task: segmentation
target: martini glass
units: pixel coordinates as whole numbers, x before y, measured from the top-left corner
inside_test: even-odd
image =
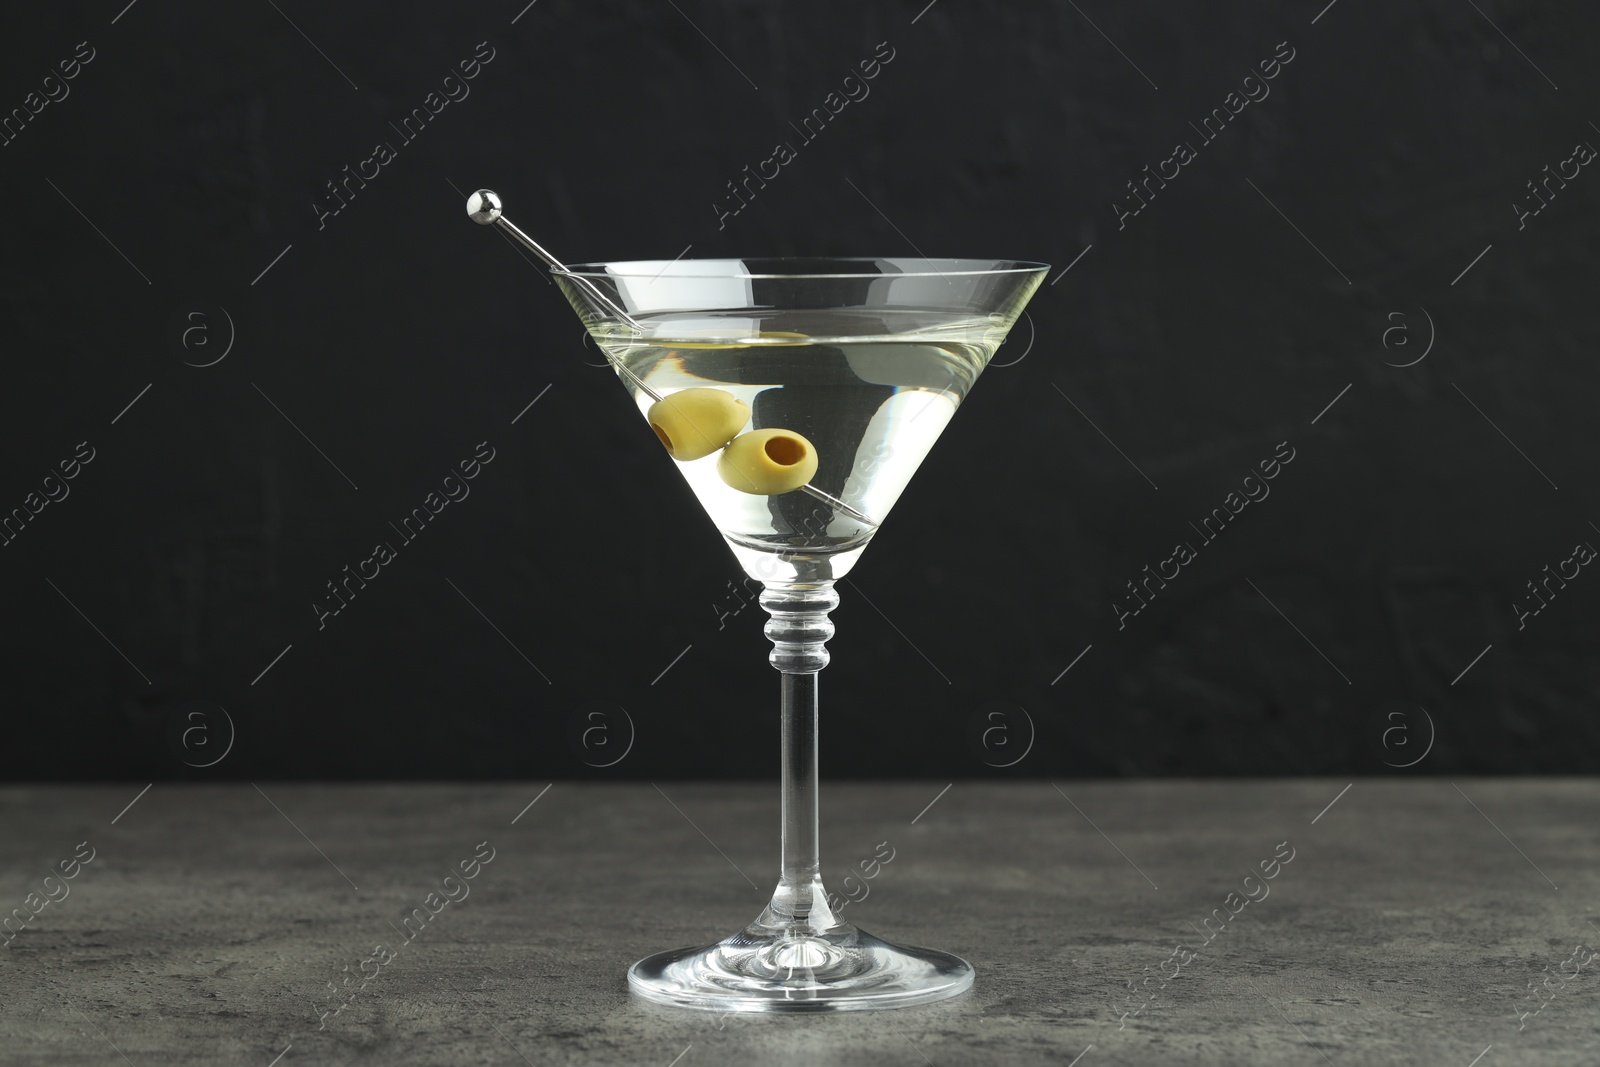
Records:
[[[749,926],[713,944],[658,953],[634,963],[627,974],[632,991],[653,1002],[725,1012],[837,1011],[918,1005],[957,996],[973,984],[973,967],[952,953],[889,944],[835,915],[822,884],[818,840],[818,680],[834,628],[827,615],[840,602],[833,584],[850,571],[1049,270],[1046,264],[1000,260],[897,258],[675,260],[562,265],[500,215],[498,198],[483,190],[468,204],[475,221],[496,223],[551,263],[554,277],[744,570],[761,584],[771,664],[781,673],[781,867],[773,899]]]

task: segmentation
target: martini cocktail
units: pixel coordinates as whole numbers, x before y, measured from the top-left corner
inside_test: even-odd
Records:
[[[897,258],[639,261],[561,266],[552,273],[746,573],[762,583],[772,665],[781,672],[782,860],[772,902],[747,928],[715,944],[660,953],[637,962],[627,974],[632,991],[652,1001],[719,1011],[816,1011],[882,1008],[927,1003],[960,994],[973,983],[972,967],[956,955],[888,944],[834,915],[821,880],[818,843],[817,714],[818,673],[827,663],[835,582],[851,569],[1045,276],[1047,265],[1011,261]],[[468,204],[477,222],[496,222],[549,260],[548,254],[500,216],[497,200],[485,190]]]

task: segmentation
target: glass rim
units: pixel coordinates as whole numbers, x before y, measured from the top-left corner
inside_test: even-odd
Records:
[[[802,280],[811,279],[889,279],[914,277],[993,276],[1047,272],[1052,269],[1049,264],[1033,261],[947,257],[837,257],[815,256],[741,257],[729,256],[680,259],[665,262],[658,260],[628,260],[570,264],[563,270],[549,268],[552,275],[591,278],[663,278]],[[890,263],[927,266],[922,270],[916,269],[887,274],[875,271],[805,270],[777,273],[758,271],[679,271],[670,269],[680,265],[715,263],[803,264],[829,265]],[[934,264],[953,264],[952,269],[941,270]]]

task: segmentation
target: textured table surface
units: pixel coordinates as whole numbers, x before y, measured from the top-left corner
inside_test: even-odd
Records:
[[[883,1013],[777,1018],[678,1012],[629,999],[624,969],[647,951],[717,939],[756,915],[775,876],[776,787],[753,785],[519,785],[193,786],[143,785],[1,790],[0,909],[38,913],[0,952],[0,1064],[284,1064],[995,1064],[1223,1063],[1304,1064],[1594,1064],[1600,1056],[1599,963],[1577,945],[1600,946],[1600,782],[1412,779],[1145,783],[920,783],[824,785],[824,859],[835,878],[887,842],[894,855],[844,914],[881,937],[957,951],[978,968],[975,989],[952,1003]],[[410,940],[396,932],[405,917],[446,888],[458,900],[442,904]],[[454,867],[493,851],[471,881],[444,883]],[[1178,970],[1131,1000],[1129,983]],[[1244,881],[1265,860],[1274,879]],[[395,954],[383,967],[372,959],[379,943]],[[63,860],[75,878],[46,879]]]

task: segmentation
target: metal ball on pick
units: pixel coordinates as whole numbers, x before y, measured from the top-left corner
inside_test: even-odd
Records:
[[[475,222],[481,225],[490,225],[502,216],[502,202],[494,191],[487,189],[479,189],[469,196],[466,207],[469,217]]]

